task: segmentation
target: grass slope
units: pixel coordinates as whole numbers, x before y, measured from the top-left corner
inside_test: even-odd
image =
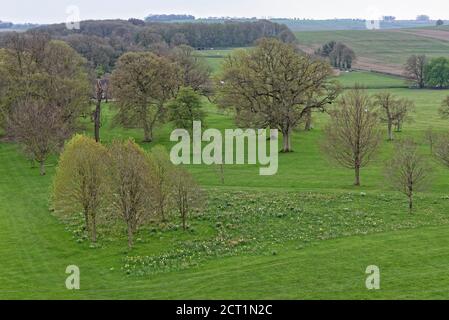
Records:
[[[193,215],[189,232],[180,232],[178,220],[166,225],[152,225],[140,231],[134,251],[127,252],[123,229],[116,234],[101,233],[99,247],[92,248],[79,228],[79,220],[63,223],[51,215],[48,209],[49,191],[57,158],[50,159],[47,177],[40,177],[23,157],[17,145],[0,142],[0,298],[62,298],[66,299],[109,298],[123,299],[198,298],[285,298],[289,299],[348,298],[374,299],[389,298],[447,298],[449,254],[447,236],[449,230],[448,171],[435,163],[435,177],[432,189],[418,196],[416,215],[407,216],[405,199],[387,186],[382,177],[384,163],[391,155],[393,146],[385,141],[372,165],[362,171],[362,188],[352,187],[352,171],[334,167],[324,158],[319,147],[327,116],[317,113],[313,132],[295,132],[293,144],[296,153],[280,155],[279,175],[261,178],[256,167],[248,166],[225,167],[226,183],[222,186],[215,167],[198,166],[189,168],[211,196],[205,213]],[[414,100],[417,106],[414,122],[405,126],[400,136],[413,136],[421,140],[424,132],[431,123],[435,131],[447,131],[449,122],[439,119],[437,111],[440,102],[449,92],[398,88],[390,91]],[[353,82],[364,83],[373,88],[400,83],[399,79],[364,73],[348,73],[339,77],[348,87]],[[105,109],[102,136],[105,144],[116,138],[130,136],[141,142],[142,132],[138,130],[111,127],[112,110]],[[81,268],[81,291],[71,293],[65,289],[65,268],[73,263]],[[366,266],[375,264],[381,268],[381,292],[369,292],[364,287]],[[234,127],[232,119],[209,104],[207,126],[222,129]],[[156,143],[169,147],[168,135],[172,128],[168,125],[156,130]],[[422,141],[422,153],[429,154],[429,147]],[[380,89],[369,89],[374,94]],[[166,261],[155,265],[154,261]]]

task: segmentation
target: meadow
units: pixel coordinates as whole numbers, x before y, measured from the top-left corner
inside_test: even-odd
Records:
[[[449,94],[449,90],[413,90],[400,78],[365,72],[341,73],[338,79],[346,89],[357,83],[366,87],[372,95],[385,89],[412,100],[417,104],[413,122],[406,124],[397,138],[412,136],[421,144],[421,151],[433,165],[433,182],[431,188],[417,196],[415,214],[408,214],[406,198],[393,190],[384,179],[385,162],[392,156],[394,144],[385,140],[371,165],[362,170],[362,187],[353,187],[353,171],[334,166],[323,154],[320,147],[328,115],[314,113],[314,129],[308,133],[298,129],[293,138],[294,153],[279,155],[279,170],[277,176],[259,177],[257,165],[225,166],[223,185],[217,167],[201,165],[188,168],[209,196],[204,209],[191,215],[188,232],[183,232],[178,220],[162,224],[155,223],[140,230],[133,251],[127,250],[124,230],[100,231],[99,245],[91,246],[80,226],[80,216],[68,221],[58,220],[49,209],[51,183],[57,161],[55,156],[47,163],[48,174],[44,178],[25,160],[18,145],[5,141],[0,142],[0,298],[30,299],[281,299],[400,299],[423,298],[447,299],[449,292],[449,241],[449,171],[432,159],[424,134],[430,126],[436,132],[446,132],[449,126],[449,121],[440,119],[437,111],[442,100]],[[107,144],[116,139],[132,137],[140,144],[142,131],[112,126],[113,108],[111,103],[104,107],[102,141]],[[206,121],[208,127],[222,130],[235,127],[232,116],[204,100],[208,115]],[[378,265],[381,270],[381,291],[368,291],[365,287],[365,268],[370,265]],[[65,287],[67,265],[78,265],[81,271],[81,291],[68,291]],[[157,128],[154,144],[141,144],[147,150],[158,144],[170,148],[169,135],[173,128],[170,124]],[[201,52],[217,74],[221,60],[230,50]],[[85,134],[91,135],[92,125],[86,122]]]

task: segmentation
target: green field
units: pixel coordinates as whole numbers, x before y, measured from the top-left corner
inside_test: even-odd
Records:
[[[310,132],[296,131],[293,142],[294,154],[280,154],[279,174],[271,177],[260,177],[256,166],[225,166],[225,185],[221,184],[217,167],[193,166],[188,168],[209,195],[206,209],[191,216],[189,232],[182,232],[178,221],[163,225],[154,224],[143,228],[137,236],[135,249],[128,251],[124,231],[120,229],[113,234],[100,229],[99,246],[91,247],[80,227],[79,218],[69,222],[59,221],[49,210],[50,187],[57,159],[53,157],[48,164],[48,175],[43,177],[25,160],[16,144],[0,141],[0,298],[127,299],[336,299],[449,298],[449,171],[435,162],[432,188],[416,197],[416,214],[408,215],[406,199],[386,185],[383,175],[385,161],[391,157],[393,145],[385,141],[371,165],[362,171],[362,188],[353,187],[353,172],[333,166],[320,151],[323,125],[328,121],[328,115],[314,114],[314,129]],[[424,140],[424,133],[431,124],[435,131],[445,132],[449,127],[449,121],[440,119],[437,111],[442,100],[449,92],[441,90],[414,90],[404,87],[404,79],[363,72],[351,72],[338,77],[344,87],[362,83],[373,94],[386,88],[400,96],[415,100],[416,106],[415,121],[406,125],[398,137],[413,136],[422,144],[422,151],[431,161],[429,147]],[[112,110],[109,105],[105,111],[102,132],[103,142],[108,143],[114,139],[133,137],[139,142],[143,137],[141,131],[118,128],[111,125]],[[230,115],[222,113],[213,105],[207,103],[207,127],[220,129],[233,128],[234,124]],[[81,269],[81,291],[72,292],[65,289],[65,267],[76,264]],[[378,265],[381,270],[381,290],[374,292],[365,289],[365,270],[368,265]],[[173,127],[166,125],[157,129],[155,144],[143,146],[147,149],[158,143],[170,148],[169,134]],[[220,60],[229,50],[204,53],[218,72]],[[86,133],[90,135],[90,123]]]
[[[330,41],[341,41],[353,49],[358,57],[358,63],[363,62],[363,69],[370,70],[367,66],[369,64],[372,70],[377,70],[379,64],[392,67],[391,73],[401,74],[401,69],[409,56],[415,54],[425,54],[429,57],[449,56],[449,37],[445,40],[424,36],[421,34],[416,34],[425,30],[436,30],[440,32],[448,31],[443,27],[441,28],[426,28],[391,30],[353,30],[331,31],[314,31],[296,32],[300,45],[313,50]]]

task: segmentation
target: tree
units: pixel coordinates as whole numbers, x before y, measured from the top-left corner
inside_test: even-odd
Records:
[[[402,130],[403,124],[406,122],[411,122],[414,120],[413,119],[410,115],[411,112],[414,112],[415,108],[415,105],[413,101],[405,98],[403,98],[398,100],[398,102],[393,110],[396,116],[393,122],[394,125],[396,129],[396,132],[401,132]]]
[[[446,167],[449,168],[449,134],[445,133],[447,134],[439,135],[436,139],[435,137],[434,149],[433,147],[435,157]]]
[[[67,44],[61,41],[50,41],[48,35],[36,31],[24,34],[12,33],[7,37],[6,48],[0,55],[0,64],[1,68],[0,81],[4,86],[4,93],[0,98],[0,110],[6,116],[12,112],[17,105],[25,101],[38,99],[55,108],[61,109],[61,113],[66,124],[74,129],[78,126],[79,117],[86,113],[89,107],[90,90],[88,77],[85,66],[86,61],[81,57]]]
[[[322,47],[315,52],[317,55],[328,58],[332,66],[344,70],[348,70],[352,68],[353,61],[357,58],[353,50],[343,43],[334,41],[330,41],[322,46]]]
[[[425,87],[425,82],[426,78],[425,74],[427,63],[427,59],[425,55],[411,55],[408,59],[405,65],[405,76],[414,82],[417,87],[421,88],[421,89]]]
[[[426,67],[425,73],[426,77],[426,82],[430,87],[439,88],[444,88],[449,86],[449,59],[443,57],[439,57],[441,58],[436,58],[431,60],[429,64]]]
[[[439,112],[440,116],[444,119],[449,119],[449,96],[447,96],[442,102],[440,108],[439,107]]]
[[[40,164],[40,175],[46,175],[45,163],[50,155],[60,150],[66,138],[69,137],[72,131],[65,121],[63,110],[59,108],[49,104],[45,101],[39,100],[31,100],[19,103],[15,108],[8,116],[8,130],[15,139],[23,145],[25,152],[30,159]]]
[[[374,107],[372,99],[363,89],[356,87],[345,94],[338,102],[338,108],[330,112],[331,120],[325,130],[326,136],[323,147],[328,156],[344,167],[354,169],[355,173],[355,185],[360,187],[360,169],[368,165],[372,157],[378,148],[380,141],[380,132],[378,128],[379,119]]]
[[[185,129],[192,133],[193,125],[193,121],[199,121],[204,122],[205,117],[205,113],[202,109],[202,104],[200,96],[198,96],[192,88],[188,87],[184,87],[179,90],[177,97],[172,100],[168,103],[167,107],[169,111],[169,118],[174,124],[176,128],[181,129]]]
[[[193,178],[184,168],[178,167],[174,176],[174,197],[176,205],[182,221],[183,230],[187,230],[187,221],[188,217],[192,210],[198,209],[203,205],[202,192],[196,183]]]
[[[413,213],[413,202],[415,193],[425,188],[429,178],[430,168],[423,157],[419,154],[417,146],[414,141],[409,139],[401,142],[397,144],[394,155],[390,162],[388,163],[386,171],[387,171],[387,179],[397,190],[403,193],[408,197],[409,203],[409,212]]]
[[[307,55],[298,53],[292,45],[286,44],[274,39],[262,39],[255,49],[246,51],[240,50],[226,59],[223,66],[223,72],[219,85],[220,89],[218,101],[222,107],[234,110],[237,123],[242,126],[265,128],[269,127],[280,130],[283,135],[283,152],[293,152],[291,141],[292,132],[310,110],[325,111],[328,105],[334,101],[339,93],[339,89],[335,82],[329,81],[332,71],[328,64],[318,59],[314,59]]]
[[[96,102],[96,106],[95,110],[93,114],[94,126],[94,134],[96,142],[100,142],[100,137],[101,115],[101,103],[103,99],[104,93],[104,91],[102,83],[100,79],[97,79],[95,88]]]
[[[85,229],[90,233],[92,242],[96,242],[97,238],[97,220],[100,213],[105,207],[105,201],[108,195],[108,154],[106,148],[92,139],[81,135],[76,135],[66,144],[63,153],[61,154],[53,185],[53,204],[56,212],[66,215],[73,215],[83,211],[85,222]]]
[[[400,131],[402,124],[407,118],[408,113],[410,112],[414,105],[413,101],[405,99],[400,99],[396,97],[390,92],[382,92],[375,95],[375,104],[380,107],[383,112],[382,120],[387,123],[388,135],[388,140],[391,141],[393,140],[393,126],[396,125],[397,131]]]
[[[160,57],[148,52],[129,52],[119,58],[116,70],[112,73],[111,82],[118,112],[115,119],[117,123],[127,126],[132,125],[144,129],[144,142],[151,142],[153,139],[153,130],[158,122],[164,122],[166,112],[165,103],[175,96],[180,84],[178,68],[165,57]]]
[[[212,93],[211,68],[206,64],[205,60],[200,58],[194,54],[194,48],[185,45],[181,45],[173,49],[170,55],[171,59],[178,65],[181,71],[182,85],[185,87],[191,87],[194,91],[207,97],[211,95]]]
[[[418,15],[416,19],[417,21],[422,22],[426,22],[430,21],[430,17],[427,15],[421,14],[423,15]]]
[[[153,175],[153,182],[154,194],[156,210],[162,221],[166,221],[167,214],[172,205],[174,171],[175,169],[165,148],[161,146],[156,146],[151,150],[150,157],[151,171]]]
[[[444,25],[444,21],[440,19],[438,21],[437,19],[436,26],[440,26]]]
[[[150,159],[141,147],[129,139],[128,141],[122,142],[116,141],[112,143],[109,151],[111,159],[111,164],[110,168],[112,193],[113,197],[112,202],[112,208],[115,213],[122,218],[127,227],[128,243],[128,247],[132,249],[134,235],[142,224],[146,222],[151,215],[154,197]]]

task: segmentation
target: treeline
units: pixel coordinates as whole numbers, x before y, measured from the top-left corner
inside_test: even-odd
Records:
[[[161,15],[155,14],[151,14],[145,18],[145,21],[150,22],[161,22],[180,21],[195,20],[195,17],[192,15],[187,15],[167,14],[159,14]]]
[[[106,72],[111,72],[118,58],[127,51],[151,51],[157,53],[166,52],[169,48],[181,45],[188,45],[197,49],[223,47],[240,47],[253,45],[256,40],[265,37],[273,37],[289,43],[295,41],[295,36],[286,26],[264,20],[249,22],[230,21],[223,23],[147,23],[142,20],[134,19],[122,20],[82,21],[79,30],[68,30],[65,24],[58,24],[36,28],[32,32],[38,31],[48,34],[51,38],[66,41],[79,53],[87,59],[93,68],[97,68]],[[0,39],[0,46],[5,42]]]
[[[335,68],[342,70],[349,70],[352,68],[353,62],[357,59],[354,51],[342,42],[330,41],[315,51],[315,54],[328,59],[330,64]]]
[[[449,58],[443,57],[429,59],[424,55],[411,55],[408,59],[405,65],[405,75],[413,84],[416,88],[431,88],[438,89],[449,88]]]

